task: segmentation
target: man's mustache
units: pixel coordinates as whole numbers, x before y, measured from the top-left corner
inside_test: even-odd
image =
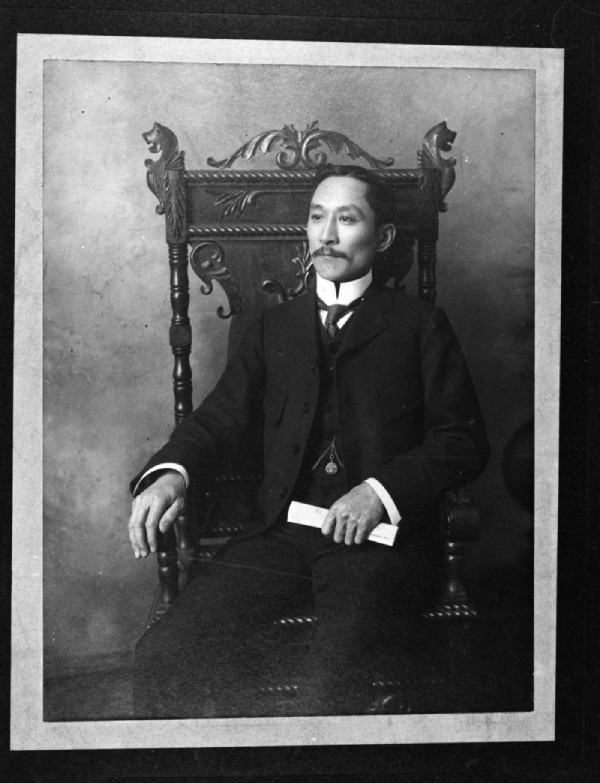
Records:
[[[340,258],[348,260],[348,256],[342,251],[339,251],[332,248],[321,247],[311,253],[310,258],[313,259],[320,256],[325,257]]]

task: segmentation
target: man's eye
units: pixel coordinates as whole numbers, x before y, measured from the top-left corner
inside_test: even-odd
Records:
[[[315,213],[310,215],[310,220],[313,222],[319,221],[320,220],[322,216],[319,214],[318,214]]]
[[[356,222],[356,220],[353,216],[349,215],[341,215],[339,219],[341,223],[352,223]]]

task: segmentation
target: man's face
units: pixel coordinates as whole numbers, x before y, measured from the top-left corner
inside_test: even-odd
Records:
[[[377,225],[376,216],[366,197],[368,184],[352,177],[332,176],[324,180],[314,192],[310,206],[307,230],[309,249],[316,272],[323,278],[336,283],[357,279],[365,275],[372,267],[376,254],[386,249],[393,239],[395,229],[391,224]]]

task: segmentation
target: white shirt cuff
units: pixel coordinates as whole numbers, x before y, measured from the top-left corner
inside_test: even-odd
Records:
[[[186,490],[189,486],[189,475],[184,467],[175,463],[162,463],[150,469],[144,473],[136,485],[133,493],[134,497],[138,494],[138,490],[143,481],[151,474],[158,471],[170,470],[174,470],[180,473],[183,477],[186,485]]]
[[[397,526],[401,520],[401,516],[393,500],[385,488],[380,482],[373,478],[368,478],[363,483],[369,484],[377,494],[381,501],[388,515],[391,524]]]

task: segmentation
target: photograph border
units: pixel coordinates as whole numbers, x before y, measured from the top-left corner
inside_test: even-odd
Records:
[[[563,50],[484,47],[465,47],[271,41],[244,41],[243,52],[235,40],[176,39],[46,35],[19,35],[18,43],[17,82],[15,325],[15,355],[20,361],[14,378],[15,398],[28,403],[14,409],[13,559],[11,709],[11,748],[16,749],[82,749],[123,748],[192,747],[378,744],[537,741],[554,739],[555,718],[556,572],[557,551],[560,324]],[[49,59],[205,63],[282,64],[331,66],[529,69],[536,73],[535,257],[536,335],[535,438],[535,590],[534,711],[525,713],[419,715],[147,721],[100,721],[45,723],[42,718],[42,528],[30,521],[42,519],[41,465],[42,461],[42,301],[43,63]]]

